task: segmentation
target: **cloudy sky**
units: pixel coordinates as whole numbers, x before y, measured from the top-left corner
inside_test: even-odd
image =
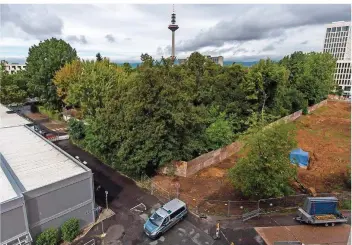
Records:
[[[167,28],[172,10],[172,4],[152,4],[148,5],[128,4],[56,5],[1,5],[1,15],[0,58],[12,61],[24,61],[28,53],[28,48],[42,40],[52,37],[62,38],[71,44],[82,58],[93,58],[97,52],[118,62],[128,62],[139,61],[140,53],[147,53],[156,58],[170,55],[171,33]],[[179,29],[176,33],[176,53],[178,58],[186,57],[195,50],[205,54],[224,56],[225,60],[238,61],[254,61],[262,58],[269,57],[276,59],[295,51],[321,51],[325,32],[324,24],[336,21],[347,21],[351,19],[351,5],[223,5],[175,5]]]

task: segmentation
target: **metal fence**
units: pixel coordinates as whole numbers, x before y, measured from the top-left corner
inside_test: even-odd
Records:
[[[254,217],[260,214],[265,214],[288,211],[302,207],[306,198],[310,196],[309,194],[304,194],[294,195],[277,198],[260,199],[256,201],[244,200],[212,200],[208,199],[196,200],[192,197],[184,193],[179,193],[174,186],[171,190],[166,189],[155,183],[148,176],[143,176],[138,184],[142,187],[150,191],[152,195],[156,196],[163,204],[174,198],[179,198],[182,200],[188,200],[187,205],[191,210],[200,215],[210,215],[225,216],[235,218],[239,218],[244,220],[250,217]],[[330,196],[334,196],[338,198],[339,202],[339,209],[345,209],[349,206],[350,209],[351,197],[351,193],[318,193],[317,196],[321,197]]]

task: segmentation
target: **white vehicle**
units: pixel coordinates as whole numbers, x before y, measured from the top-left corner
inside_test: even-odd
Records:
[[[188,213],[187,208],[185,203],[178,199],[173,199],[161,207],[152,214],[149,218],[144,225],[144,230],[147,236],[153,239],[156,239],[180,221],[184,219]]]

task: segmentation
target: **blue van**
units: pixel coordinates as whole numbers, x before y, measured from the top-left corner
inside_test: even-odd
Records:
[[[188,213],[187,208],[185,203],[178,199],[173,199],[161,207],[152,214],[148,219],[144,225],[144,231],[149,238],[155,239],[159,238],[163,234],[172,227],[180,221],[184,219]]]

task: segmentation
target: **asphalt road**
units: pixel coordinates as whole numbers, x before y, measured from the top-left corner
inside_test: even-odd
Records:
[[[144,219],[160,205],[160,201],[155,197],[138,187],[134,181],[127,177],[115,171],[108,166],[102,163],[95,157],[69,142],[69,140],[55,142],[62,149],[74,157],[78,156],[81,161],[86,161],[88,166],[92,171],[94,175],[95,187],[96,191],[95,196],[97,204],[105,208],[105,190],[108,190],[108,207],[113,210],[116,214],[111,222],[120,225],[124,231],[123,236],[113,239],[113,242],[105,242],[109,244],[142,244],[146,245],[169,244],[175,245],[179,244],[196,245],[212,245],[214,242],[213,238],[204,231],[199,229],[190,222],[189,218],[179,223],[156,241],[149,239],[143,232]],[[142,202],[146,206],[147,210],[143,213],[133,211],[129,210],[134,207]],[[111,229],[111,232],[117,232]]]

